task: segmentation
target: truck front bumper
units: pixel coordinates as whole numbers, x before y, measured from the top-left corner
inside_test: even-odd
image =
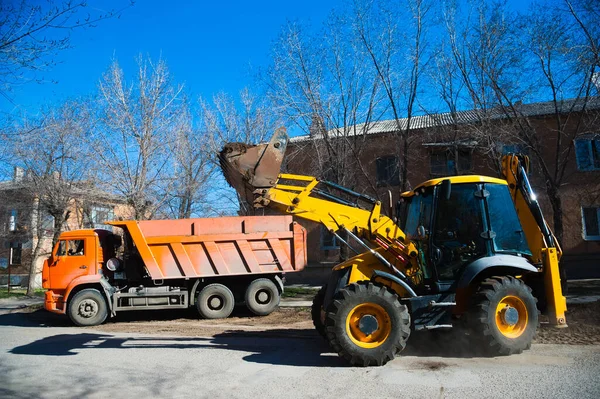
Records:
[[[62,314],[66,314],[66,307],[64,301],[64,296],[55,292],[51,290],[46,290],[45,297],[44,308],[49,311],[55,313]]]

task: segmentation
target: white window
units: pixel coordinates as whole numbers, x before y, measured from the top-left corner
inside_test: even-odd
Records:
[[[9,231],[16,231],[17,227],[17,211],[16,209],[12,209],[10,213],[9,220]]]
[[[106,225],[105,222],[114,220],[114,208],[111,206],[95,205],[91,207],[90,218],[91,216],[91,223],[93,228],[112,229],[111,225]]]
[[[596,241],[600,241],[600,207],[596,206],[589,207],[582,207],[583,234],[585,240]]]

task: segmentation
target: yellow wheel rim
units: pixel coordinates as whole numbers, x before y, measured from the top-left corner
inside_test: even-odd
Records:
[[[383,307],[374,303],[364,303],[358,305],[351,310],[348,315],[346,321],[346,331],[353,343],[362,348],[374,348],[379,346],[384,343],[391,333],[392,326],[390,317]]]
[[[528,322],[528,314],[526,305],[521,298],[510,295],[501,299],[496,308],[496,325],[501,334],[508,338],[516,338],[522,335],[526,329]]]

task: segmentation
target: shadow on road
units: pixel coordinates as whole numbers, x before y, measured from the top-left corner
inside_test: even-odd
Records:
[[[242,358],[249,362],[264,364],[315,367],[348,367],[347,363],[332,352],[327,343],[312,329],[298,330],[278,329],[254,332],[232,330],[218,334],[211,338],[154,336],[148,337],[127,337],[94,333],[57,334],[12,349],[10,353],[19,355],[74,356],[83,350],[104,349],[140,349],[163,348],[179,350],[204,348],[209,349],[222,349],[245,352],[250,352]],[[402,355],[407,356],[432,357],[476,357],[481,355],[474,351],[467,341],[461,342],[453,332],[414,332],[409,340],[409,344]],[[35,326],[57,325],[56,320],[36,322],[36,317],[25,317],[21,314],[0,315],[0,325]]]
[[[339,367],[346,366],[345,362],[330,351],[326,343],[312,330],[270,330],[263,333],[250,333],[243,331],[231,331],[217,335],[211,338],[187,337],[119,337],[109,334],[86,333],[78,334],[59,334],[47,337],[12,349],[10,353],[19,355],[74,356],[83,350],[98,349],[140,349],[163,348],[179,350],[204,348],[209,349],[224,349],[252,353],[244,357],[246,361],[266,364],[319,367]]]

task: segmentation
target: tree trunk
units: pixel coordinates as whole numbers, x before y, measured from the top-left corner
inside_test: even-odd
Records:
[[[26,296],[33,296],[36,288],[35,283],[35,279],[37,274],[37,270],[36,265],[39,254],[41,248],[41,244],[42,240],[40,238],[36,238],[36,243],[33,250],[31,255],[31,259],[29,263],[29,272],[28,270],[29,278],[28,285],[26,293]]]

